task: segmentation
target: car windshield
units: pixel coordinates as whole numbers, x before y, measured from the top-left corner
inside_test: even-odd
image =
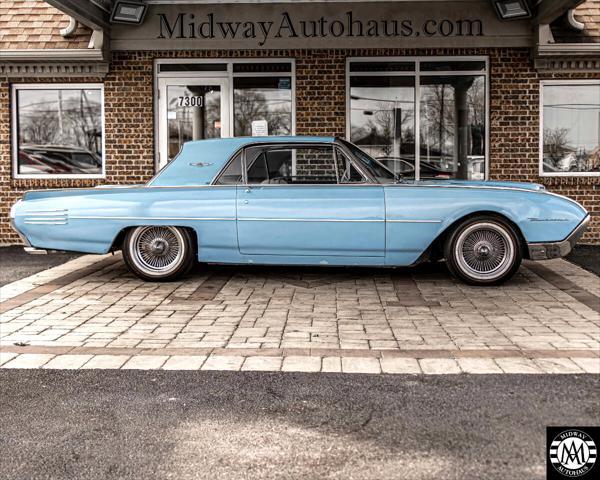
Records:
[[[391,171],[382,164],[373,158],[356,146],[351,143],[344,140],[339,141],[347,148],[348,148],[356,159],[360,161],[361,165],[380,183],[395,183],[399,178]]]

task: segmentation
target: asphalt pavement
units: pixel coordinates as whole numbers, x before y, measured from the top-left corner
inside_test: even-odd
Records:
[[[597,425],[600,419],[598,375],[456,375],[434,376],[263,373],[255,372],[0,370],[0,477],[10,479],[205,479],[375,479],[392,478],[415,479],[545,479],[545,426],[550,425]]]
[[[3,286],[14,281],[27,277],[44,270],[64,263],[81,255],[76,253],[52,253],[45,255],[32,255],[25,252],[22,246],[8,246],[0,247],[0,286]]]
[[[572,252],[566,257],[567,260],[578,265],[587,270],[600,276],[600,245],[576,245]]]

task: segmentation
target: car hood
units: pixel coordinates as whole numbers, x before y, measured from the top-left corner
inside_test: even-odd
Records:
[[[482,181],[460,180],[451,179],[453,180],[428,180],[420,181],[419,184],[424,185],[438,185],[442,186],[445,185],[469,187],[475,187],[484,188],[488,187],[493,188],[507,188],[534,191],[544,191],[545,187],[541,184],[520,182],[494,181]]]

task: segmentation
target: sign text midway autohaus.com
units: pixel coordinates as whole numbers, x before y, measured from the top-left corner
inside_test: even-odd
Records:
[[[242,20],[232,21],[221,17],[212,12],[200,17],[192,13],[180,12],[175,15],[156,13],[157,29],[156,39],[177,39],[236,40],[255,41],[258,46],[266,46],[270,40],[281,39],[319,39],[347,37],[353,38],[412,37],[452,36],[465,37],[484,36],[483,22],[476,18],[449,19],[445,18],[428,18],[418,23],[408,18],[359,18],[352,11],[348,11],[337,17],[331,18],[321,17],[314,19],[298,18],[284,10],[278,17],[271,20]]]

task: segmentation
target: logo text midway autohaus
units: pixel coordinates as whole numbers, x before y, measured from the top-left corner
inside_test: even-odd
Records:
[[[593,467],[596,461],[597,453],[597,447],[593,439],[586,433],[577,429],[566,429],[554,437],[550,445],[549,454],[549,460],[556,471],[567,478],[576,478],[587,474]]]

